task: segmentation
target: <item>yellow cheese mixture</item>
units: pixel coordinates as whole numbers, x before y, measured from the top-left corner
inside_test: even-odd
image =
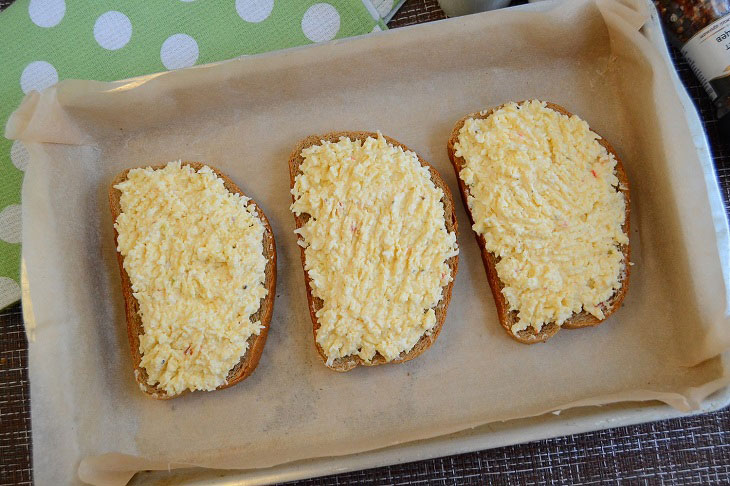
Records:
[[[343,137],[337,143],[327,142],[304,149],[301,154],[304,160],[292,190],[295,200],[291,208],[296,215],[310,214],[309,220],[296,232],[303,238],[298,241],[305,249],[305,266],[309,274],[313,295],[323,300],[323,306],[316,314],[320,326],[316,338],[331,365],[335,359],[356,354],[368,363],[378,352],[389,361],[412,349],[423,335],[431,332],[436,323],[434,308],[442,297],[442,288],[453,280],[446,260],[458,254],[456,235],[446,229],[442,190],[432,182],[428,168],[422,166],[414,153],[392,146],[379,133],[377,138],[368,137],[364,142]]]
[[[172,162],[162,169],[133,169],[128,174],[127,180],[115,186],[121,193],[121,212],[115,223],[118,234],[118,251],[124,256],[124,267],[131,280],[133,293],[139,304],[144,333],[140,338],[141,365],[147,372],[149,385],[156,385],[169,394],[177,394],[185,390],[212,390],[225,383],[226,377],[246,351],[248,338],[261,330],[261,322],[251,322],[250,317],[259,310],[261,299],[268,294],[264,286],[266,259],[263,254],[264,227],[248,198],[227,191],[222,180],[208,166],[196,171],[188,165]]]
[[[605,317],[599,304],[610,298],[620,286],[626,267],[620,247],[629,243],[622,229],[625,218],[625,198],[618,190],[619,181],[615,173],[616,160],[597,140],[599,136],[590,130],[588,124],[577,116],[568,117],[546,107],[545,103],[534,100],[520,105],[509,103],[484,119],[468,119],[459,133],[454,153],[466,161],[459,175],[470,190],[468,204],[475,222],[473,229],[485,237],[487,250],[502,259],[496,265],[498,275],[504,284],[503,293],[511,310],[518,311],[519,319],[512,328],[513,334],[531,326],[538,332],[545,323],[555,322],[560,325],[573,314],[584,310],[600,319]]]

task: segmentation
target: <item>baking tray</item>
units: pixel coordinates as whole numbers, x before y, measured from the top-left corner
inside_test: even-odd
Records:
[[[290,463],[268,468],[248,470],[181,469],[170,471],[146,472],[138,473],[129,484],[157,484],[161,482],[191,485],[207,484],[234,485],[265,484],[350,471],[391,464],[407,462],[536,440],[687,415],[659,402],[635,403],[631,402],[605,406],[576,408],[560,413],[547,414],[536,417],[490,424],[453,434],[352,455],[320,458]],[[702,163],[710,193],[717,192],[717,182],[710,155],[708,144],[695,108],[674,71],[664,39],[660,22],[652,3],[646,0],[652,16],[641,32],[655,45],[671,69],[673,81],[684,110],[698,156]],[[730,388],[724,388],[704,401],[693,414],[710,412],[730,404]],[[28,335],[32,340],[34,325],[33,310],[28,290],[27,279],[23,271],[23,309]],[[548,8],[551,1],[513,8],[534,11]]]

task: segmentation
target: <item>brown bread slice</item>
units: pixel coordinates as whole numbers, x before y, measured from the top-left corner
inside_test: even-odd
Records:
[[[267,261],[264,286],[269,292],[261,300],[260,309],[250,318],[253,322],[259,320],[263,327],[258,335],[249,336],[247,350],[238,363],[230,370],[225,383],[216,388],[217,390],[230,387],[242,381],[252,373],[258,364],[266,341],[273,309],[276,281],[276,250],[273,232],[263,210],[252,200],[258,216],[264,226],[263,249]],[[124,267],[122,254],[117,251],[117,258],[121,275],[127,325],[127,331],[134,370],[135,378],[144,392],[156,399],[170,399],[183,395],[186,391],[172,396],[156,386],[147,385],[147,371],[140,366],[141,356],[139,349],[140,335],[145,333],[139,313],[139,303],[132,293],[131,281]],[[109,188],[109,198],[113,223],[121,212],[121,191],[113,187],[126,179],[130,168],[116,175]],[[244,195],[240,188],[228,177],[213,167],[208,166],[216,175],[222,179],[227,190],[233,193]],[[206,164],[195,162],[183,162],[182,165],[189,165],[197,171]],[[115,248],[117,247],[118,231],[114,228]],[[155,169],[163,169],[164,165],[151,167]]]
[[[485,250],[485,240],[483,236],[474,232],[480,249],[489,284],[494,297],[500,323],[505,329],[510,337],[522,343],[529,344],[544,342],[553,336],[561,329],[555,322],[544,324],[539,334],[531,327],[521,331],[515,336],[510,329],[517,320],[518,312],[510,310],[502,291],[504,285],[497,275],[496,265],[498,261],[494,254]],[[622,286],[606,301],[600,305],[605,315],[604,319],[599,319],[585,311],[575,313],[561,325],[565,328],[574,329],[598,325],[619,308],[628,289],[630,269],[630,245],[621,245],[625,267],[621,280]],[[464,158],[456,156],[454,147],[458,140],[459,131],[468,119],[485,119],[504,104],[490,110],[467,115],[457,122],[448,141],[447,150],[456,174],[463,202],[472,226],[474,222],[473,217],[468,205],[469,188],[458,175],[465,163]],[[622,227],[623,232],[629,236],[630,198],[628,180],[621,160],[609,142],[602,137],[597,141],[617,159],[615,171],[620,183],[618,189],[625,197],[625,221]],[[546,102],[547,107],[564,115],[573,116],[570,112],[557,104]],[[521,104],[526,101],[516,103]]]
[[[388,361],[378,352],[369,363],[354,355],[336,359],[329,368],[341,372],[349,371],[359,365],[372,366],[390,363],[401,363],[412,359],[420,355],[435,342],[443,326],[451,296],[453,280],[442,289],[442,298],[434,308],[437,321],[430,335],[424,334],[410,351],[401,353],[396,359]],[[328,133],[324,135],[312,135],[300,141],[289,157],[290,188],[294,188],[295,177],[302,172],[300,168],[304,160],[301,156],[302,150],[310,146],[318,145],[323,141],[336,142],[342,137],[348,137],[352,140],[365,140],[369,137],[377,138],[377,133],[369,132],[351,132],[344,131]],[[458,233],[457,223],[452,195],[447,185],[438,172],[420,157],[416,154],[422,166],[428,167],[433,183],[442,190],[444,195],[441,201],[444,206],[445,221],[446,229],[450,232]],[[310,278],[305,266],[305,250],[300,245],[300,252],[304,275],[310,314],[313,324],[314,344],[319,355],[326,365],[327,358],[323,350],[316,340],[317,332],[320,326],[315,313],[324,306],[322,300],[313,296],[311,286]],[[458,254],[446,260],[451,272],[452,280],[456,276],[458,265]],[[296,229],[301,228],[309,218],[310,214],[303,214],[295,217]],[[416,152],[390,137],[384,136],[385,140],[394,146],[400,147],[407,151]]]

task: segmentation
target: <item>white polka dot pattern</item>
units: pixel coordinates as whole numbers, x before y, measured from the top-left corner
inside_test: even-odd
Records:
[[[14,280],[6,277],[0,276],[0,309],[7,305],[11,304],[19,299],[21,295],[21,290],[19,284]]]
[[[22,142],[17,140],[12,143],[10,153],[10,157],[13,164],[16,168],[24,172],[29,161],[29,154]]]
[[[0,240],[10,243],[20,243],[21,239],[21,206],[17,204],[13,204],[4,208],[0,213]]]
[[[28,12],[32,22],[36,25],[43,28],[49,28],[58,25],[64,17],[66,9],[66,5],[64,0],[30,0],[28,8]]]
[[[160,55],[163,65],[169,70],[177,69],[187,67],[194,65],[197,60],[199,53],[198,43],[190,36],[186,34],[174,34],[165,40],[161,48]]]
[[[313,5],[307,9],[302,19],[301,25],[304,35],[313,42],[322,42],[334,39],[340,28],[340,17],[336,8],[329,4],[325,3],[319,3]]]
[[[274,0],[236,0],[235,4],[238,15],[245,21],[253,23],[259,23],[269,17],[274,6]]]
[[[20,82],[21,88],[26,94],[33,90],[40,91],[53,85],[58,82],[58,74],[55,68],[49,63],[45,61],[34,61],[26,66],[21,75]]]
[[[132,34],[132,24],[128,17],[123,13],[116,11],[108,11],[98,17],[94,25],[94,37],[98,44],[105,49],[110,50],[118,50],[125,46],[131,38]]]
[[[378,12],[381,17],[386,17],[394,7],[395,0],[371,0],[374,6]]]

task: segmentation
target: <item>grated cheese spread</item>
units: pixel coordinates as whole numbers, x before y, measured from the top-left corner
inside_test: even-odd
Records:
[[[421,165],[416,154],[390,144],[379,133],[377,138],[369,137],[364,141],[341,137],[338,142],[326,142],[304,149],[301,154],[304,159],[292,190],[295,200],[290,209],[297,215],[308,214],[310,219],[295,232],[301,236],[299,244],[305,248],[305,266],[311,280],[312,295],[323,300],[323,306],[315,313],[319,323],[316,340],[323,350],[329,366],[335,359],[356,355],[368,363],[378,353],[390,361],[411,350],[423,335],[431,332],[437,322],[434,308],[442,298],[442,289],[453,279],[446,260],[458,254],[456,234],[447,231],[443,202],[444,192],[431,181],[429,169]]]
[[[251,322],[250,317],[260,309],[260,300],[268,294],[264,284],[267,260],[263,253],[264,227],[248,198],[227,191],[222,180],[206,165],[198,171],[177,161],[157,170],[149,168],[130,170],[125,181],[115,186],[121,193],[121,212],[115,223],[118,234],[118,250],[124,258],[124,267],[131,280],[133,295],[137,299],[144,332],[140,337],[141,366],[147,371],[147,383],[172,395],[187,390],[212,390],[225,383],[227,375],[245,353],[249,336],[260,334],[261,322]]]
[[[513,334],[532,326],[538,333],[544,324],[554,322],[560,325],[573,314],[584,310],[600,319],[605,317],[599,304],[609,299],[620,286],[626,268],[620,246],[628,244],[628,236],[621,231],[625,218],[625,197],[617,190],[619,181],[615,173],[616,159],[597,141],[600,137],[589,129],[588,124],[577,116],[566,116],[548,108],[544,102],[533,100],[520,105],[509,103],[484,119],[468,119],[459,132],[454,154],[466,160],[459,175],[469,189],[468,205],[474,219],[473,230],[484,236],[487,250],[500,259],[496,265],[498,276],[504,284],[503,293],[511,311],[518,311],[518,320],[512,327]]]

